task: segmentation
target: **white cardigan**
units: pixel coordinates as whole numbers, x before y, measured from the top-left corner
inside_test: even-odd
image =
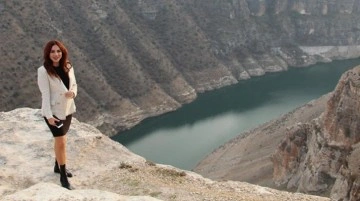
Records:
[[[75,96],[73,97],[75,98],[77,94],[77,85],[75,77],[73,68],[70,69],[69,74],[69,91],[65,85],[60,78],[54,77],[49,75],[46,70],[44,66],[40,66],[37,71],[38,75],[38,85],[42,95],[42,104],[41,108],[42,112],[42,115],[48,119],[53,117],[53,114],[60,119],[65,120],[67,115],[73,114],[76,110],[75,102],[73,98],[69,99],[65,97],[65,92],[70,91],[74,92]]]

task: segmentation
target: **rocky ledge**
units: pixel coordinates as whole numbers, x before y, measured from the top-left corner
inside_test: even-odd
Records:
[[[73,123],[68,135],[68,167],[75,176],[69,179],[76,190],[69,191],[59,186],[59,175],[52,171],[54,162],[52,137],[42,118],[38,109],[20,108],[7,112],[0,112],[0,200],[7,201],[34,200],[75,200],[79,201],[100,200],[137,201],[172,200],[184,201],[195,200],[223,200],[250,200],[254,201],[261,200],[275,201],[300,200],[324,201],[329,199],[324,197],[320,197],[297,193],[291,193],[241,182],[229,181],[218,182],[207,179],[193,172],[175,168],[171,166],[153,163],[131,152],[123,146],[104,135],[92,126],[73,119]]]

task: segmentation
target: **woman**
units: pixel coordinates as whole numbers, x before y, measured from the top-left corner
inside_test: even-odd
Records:
[[[77,85],[73,69],[68,59],[68,52],[65,46],[60,41],[52,40],[45,45],[43,57],[44,57],[44,61],[43,66],[39,67],[37,72],[38,74],[38,84],[42,97],[42,104],[41,108],[44,119],[54,137],[54,143],[55,161],[54,172],[60,173],[60,181],[62,186],[70,190],[73,189],[67,178],[72,176],[72,174],[66,170],[66,135],[69,129],[71,123],[72,115],[76,110],[74,99],[77,94]]]

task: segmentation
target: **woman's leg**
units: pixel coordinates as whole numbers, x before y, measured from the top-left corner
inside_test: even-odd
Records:
[[[58,165],[62,165],[66,164],[66,135],[63,136],[55,137],[54,146],[54,150],[56,159],[58,163]]]
[[[69,182],[68,182],[66,170],[66,135],[63,136],[55,137],[54,146],[55,155],[60,169],[60,181],[62,186],[70,190],[74,189],[73,188]]]

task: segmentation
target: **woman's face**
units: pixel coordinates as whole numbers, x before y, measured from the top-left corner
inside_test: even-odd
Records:
[[[62,52],[58,46],[57,45],[53,45],[51,49],[50,54],[49,56],[52,61],[54,66],[57,66],[62,57]]]

